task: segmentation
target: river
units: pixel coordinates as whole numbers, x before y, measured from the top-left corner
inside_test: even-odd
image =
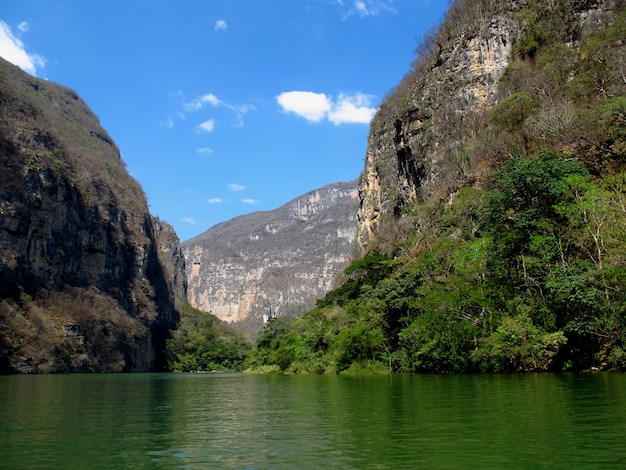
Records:
[[[0,377],[0,469],[60,468],[64,469],[131,468],[258,469],[399,469],[626,468],[626,374],[618,373],[495,375],[296,376],[233,374],[90,374]]]

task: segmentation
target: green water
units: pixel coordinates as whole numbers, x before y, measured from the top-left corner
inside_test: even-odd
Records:
[[[57,468],[61,469],[128,468],[302,469],[307,468],[365,469],[466,468],[626,468],[626,374],[590,373],[586,374],[498,375],[413,375],[361,377],[326,376],[265,376],[238,374],[170,374],[11,376],[0,377],[0,468],[15,469]]]

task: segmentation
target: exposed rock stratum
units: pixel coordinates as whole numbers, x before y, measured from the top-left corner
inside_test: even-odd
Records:
[[[100,371],[148,371],[162,369],[165,364],[165,340],[179,319],[174,296],[184,297],[186,287],[183,259],[174,229],[150,215],[142,188],[127,172],[116,145],[87,106],[73,90],[30,76],[0,58],[0,290],[0,372],[22,373]]]
[[[252,335],[257,334],[268,316],[299,315],[315,306],[315,300],[331,289],[338,274],[345,266],[353,253],[358,205],[357,182],[332,184],[299,197],[275,210],[251,213],[214,226],[202,234],[183,243],[189,287],[188,298],[191,305],[201,310],[208,311],[237,328]]]

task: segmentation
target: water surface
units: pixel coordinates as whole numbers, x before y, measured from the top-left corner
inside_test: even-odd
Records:
[[[289,469],[324,468],[348,469],[483,468],[626,468],[626,374],[591,373],[579,374],[497,375],[406,375],[365,377],[222,374],[139,374],[12,376],[0,377],[0,468],[14,469],[59,468],[108,468]]]

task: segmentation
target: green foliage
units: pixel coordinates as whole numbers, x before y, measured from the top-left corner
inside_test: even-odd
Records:
[[[361,290],[365,285],[374,286],[378,280],[384,278],[391,269],[385,262],[390,260],[389,256],[377,252],[366,254],[363,258],[355,260],[344,272],[347,279],[342,286],[337,289],[330,292],[325,298],[318,301],[316,306],[323,307],[336,303],[343,305],[359,296]]]
[[[526,281],[520,277],[528,276],[528,262],[540,270],[543,262],[550,261],[562,254],[561,238],[565,220],[563,213],[570,201],[568,192],[570,188],[565,178],[575,175],[588,179],[589,175],[580,163],[560,158],[556,154],[544,152],[538,157],[526,159],[514,158],[510,159],[494,174],[486,206],[486,213],[483,223],[484,230],[490,236],[492,256],[491,267],[497,280],[513,285]]]
[[[491,109],[488,118],[488,122],[493,125],[505,130],[513,130],[522,126],[525,121],[537,104],[535,99],[530,96],[527,93],[521,92],[513,95]]]
[[[519,317],[505,317],[502,322],[492,334],[482,340],[482,347],[476,349],[472,355],[474,360],[478,362],[480,370],[491,372],[522,372],[550,370],[554,359],[559,350],[568,340],[562,331],[549,333],[534,325],[531,319],[524,316]]]
[[[167,353],[170,370],[177,372],[208,371],[229,371],[242,370],[244,362],[250,350],[250,346],[243,336],[228,328],[212,315],[198,310],[186,304],[181,314],[181,322],[178,329],[173,332],[171,339],[167,340]]]
[[[290,317],[280,317],[278,318],[270,318],[265,325],[261,335],[257,341],[256,349],[246,363],[247,370],[253,372],[261,372],[266,369],[273,371],[276,369],[283,371],[287,369],[292,362],[296,359],[296,342],[299,338],[295,333],[293,326],[294,319]]]
[[[268,322],[251,361],[252,370],[278,370],[294,373],[468,372],[524,372],[598,367],[623,369],[626,364],[626,175],[621,174],[595,182],[581,163],[567,156],[545,151],[534,158],[511,158],[494,174],[486,191],[464,188],[450,204],[436,207],[432,237],[413,257],[392,259],[375,252],[353,262],[345,271],[345,283],[318,302],[318,307],[297,320],[277,319]]]
[[[261,364],[279,364],[282,371],[306,373],[446,372],[507,372],[555,370],[626,369],[626,87],[624,76],[626,25],[626,8],[619,1],[614,15],[599,16],[595,31],[581,29],[580,16],[569,0],[547,2],[529,0],[516,11],[522,34],[514,41],[511,61],[499,83],[498,104],[461,124],[441,109],[468,110],[426,77],[440,65],[442,54],[477,32],[472,21],[490,19],[503,2],[458,1],[453,3],[441,29],[424,38],[414,70],[382,105],[371,127],[393,145],[393,124],[405,114],[419,115],[425,126],[420,129],[420,152],[426,155],[449,138],[450,167],[467,179],[492,172],[486,189],[479,184],[457,190],[450,202],[402,206],[398,213],[383,213],[377,247],[397,258],[370,252],[347,268],[341,285],[317,302],[317,308],[303,316],[258,350]],[[431,95],[449,97],[426,114],[416,103],[428,103]],[[394,174],[396,161],[392,158],[380,162],[380,174]],[[385,194],[391,201],[398,200],[398,186],[391,185]]]
[[[523,33],[516,45],[516,54],[525,59],[534,59],[540,49],[557,41],[571,41],[577,39],[580,34],[578,22],[570,1],[566,0],[558,0],[549,4],[542,1],[533,0],[528,2],[525,8],[518,12],[518,19],[524,24]]]
[[[474,370],[471,360],[470,352],[476,347],[475,338],[481,328],[470,320],[455,314],[456,312],[433,308],[415,317],[408,327],[404,328],[400,335],[402,348],[406,353],[406,361],[401,370],[407,372],[464,372]]]
[[[470,166],[472,153],[472,148],[466,147],[462,149],[455,149],[454,154],[455,159],[461,170],[465,175],[468,171]]]
[[[626,160],[626,95],[616,97],[604,100],[599,103],[595,114],[598,120],[598,143],[613,159],[617,159],[621,166]]]

